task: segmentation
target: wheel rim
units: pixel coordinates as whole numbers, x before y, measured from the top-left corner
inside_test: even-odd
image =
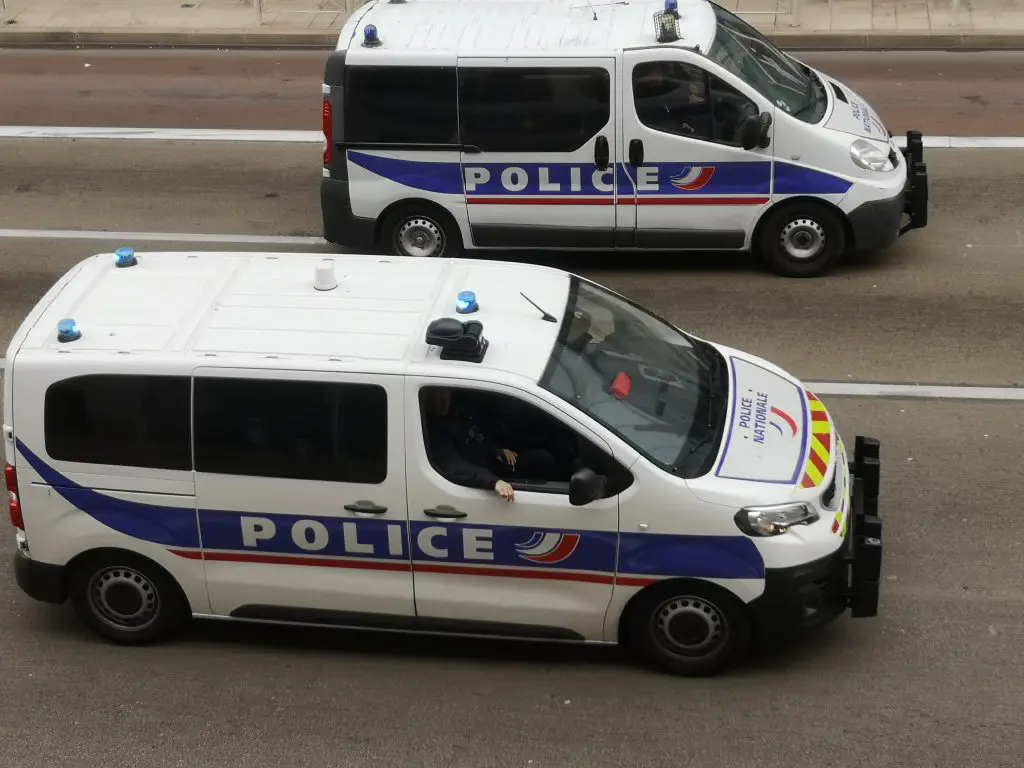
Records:
[[[122,631],[139,632],[151,626],[157,619],[160,608],[160,598],[155,585],[143,574],[133,569],[124,567],[109,567],[95,574],[90,581],[88,593],[90,608],[97,618],[109,627]]]
[[[399,252],[403,255],[418,257],[437,257],[444,249],[444,235],[443,231],[438,223],[426,217],[416,216],[405,220],[397,230],[396,237]]]
[[[824,228],[814,220],[805,218],[790,221],[780,233],[780,244],[783,251],[786,255],[795,260],[804,261],[812,259],[821,254],[825,247],[826,235]]]
[[[691,596],[678,596],[663,602],[654,613],[652,619],[652,631],[659,645],[668,653],[689,658],[697,658],[709,656],[723,647],[728,639],[728,625],[722,612],[712,603],[702,598]]]

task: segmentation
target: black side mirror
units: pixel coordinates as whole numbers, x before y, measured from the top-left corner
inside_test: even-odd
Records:
[[[608,479],[587,468],[583,468],[575,472],[571,477],[569,483],[569,501],[572,506],[583,506],[603,497]]]
[[[750,115],[741,122],[738,132],[742,147],[746,150],[751,150],[757,147],[766,148],[770,145],[769,130],[773,120],[768,112],[763,112],[759,115]]]

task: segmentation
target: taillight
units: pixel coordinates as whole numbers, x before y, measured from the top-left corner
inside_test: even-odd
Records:
[[[24,525],[18,492],[18,488],[16,468],[10,464],[5,464],[4,473],[7,491],[8,491],[10,515],[11,524],[17,529],[24,530]]]
[[[323,165],[328,166],[332,162],[333,154],[333,132],[332,107],[328,96],[323,96],[322,121],[322,129],[326,144],[323,156]]]

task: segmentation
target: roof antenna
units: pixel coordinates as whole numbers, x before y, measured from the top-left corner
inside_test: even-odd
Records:
[[[558,319],[548,313],[522,292],[519,294],[542,314],[542,320],[549,322],[557,322]]]
[[[587,0],[587,2],[592,11],[593,15],[593,19],[591,20],[597,21],[598,19],[595,6],[593,4],[592,0]]]

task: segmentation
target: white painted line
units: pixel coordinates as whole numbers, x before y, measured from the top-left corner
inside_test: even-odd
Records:
[[[261,142],[323,145],[324,137],[320,131],[310,130],[181,129],[114,127],[15,126],[0,126],[0,139],[54,139],[87,140],[94,139],[143,141],[248,142]],[[924,147],[932,149],[1024,149],[1024,136],[997,136],[975,137],[924,135],[923,139]],[[899,146],[905,146],[905,135],[894,136],[894,142]]]
[[[956,385],[920,384],[900,384],[857,382],[821,382],[805,381],[806,386],[817,395],[864,397],[895,397],[949,400],[963,399],[972,400],[1024,401],[1024,387],[992,387]]]
[[[127,232],[96,230],[4,229],[0,229],[0,239],[47,239],[115,241],[129,245],[134,242],[178,242],[211,243],[264,244],[271,245],[327,245],[326,241],[320,237],[221,234],[140,232]]]

